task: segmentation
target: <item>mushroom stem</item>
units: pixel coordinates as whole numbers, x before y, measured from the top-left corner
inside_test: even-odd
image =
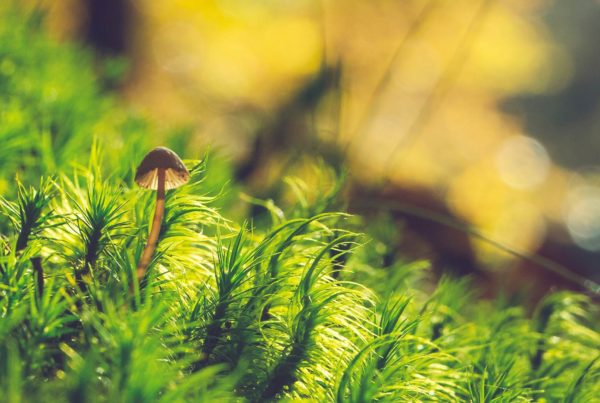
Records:
[[[159,235],[164,214],[165,200],[165,169],[160,167],[157,171],[158,180],[157,195],[155,211],[151,229],[147,243],[142,253],[142,255],[137,266],[137,276],[138,282],[142,280],[146,274],[146,270],[151,260],[157,245]]]

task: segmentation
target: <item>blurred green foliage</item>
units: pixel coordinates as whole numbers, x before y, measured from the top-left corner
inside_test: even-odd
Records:
[[[2,167],[1,178],[4,191],[8,189],[7,183],[17,176],[25,183],[35,182],[40,175],[51,175],[70,168],[75,164],[87,163],[94,137],[102,142],[104,152],[111,157],[105,161],[104,169],[119,175],[129,172],[135,160],[120,161],[117,155],[139,156],[149,142],[146,138],[146,123],[124,112],[116,106],[111,96],[104,93],[94,73],[91,54],[72,45],[56,44],[42,33],[42,14],[36,11],[25,16],[10,6],[2,5],[2,17],[3,23],[0,27],[0,105],[1,114],[0,139],[3,146],[1,152]]]

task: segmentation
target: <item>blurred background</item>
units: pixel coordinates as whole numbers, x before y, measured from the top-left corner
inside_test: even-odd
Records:
[[[509,289],[526,285],[539,294],[553,287],[583,287],[586,278],[600,281],[600,57],[596,44],[600,34],[600,0],[253,0],[41,0],[30,4],[47,8],[51,34],[59,40],[84,42],[103,60],[109,58],[117,79],[104,84],[118,90],[127,103],[151,117],[163,131],[187,131],[186,157],[198,157],[210,146],[231,162],[235,180],[253,197],[286,201],[282,178],[291,175],[302,178],[306,192],[316,199],[337,186],[334,177],[345,174],[344,203],[351,211],[363,213],[368,224],[393,223],[391,255],[432,259],[436,267],[501,283]]]

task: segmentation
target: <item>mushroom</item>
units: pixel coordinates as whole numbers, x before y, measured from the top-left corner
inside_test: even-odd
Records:
[[[157,147],[149,152],[144,158],[136,170],[135,181],[141,187],[156,190],[157,194],[155,211],[151,229],[147,242],[137,266],[137,276],[139,282],[143,279],[156,247],[164,214],[165,198],[165,190],[176,188],[188,182],[189,178],[189,173],[179,156],[171,150],[165,147]]]

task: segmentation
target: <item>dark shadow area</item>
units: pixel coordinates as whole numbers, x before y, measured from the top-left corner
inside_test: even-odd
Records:
[[[552,94],[529,95],[525,94],[505,100],[502,108],[510,114],[521,118],[526,131],[543,142],[555,162],[565,167],[576,170],[592,165],[600,165],[600,53],[598,49],[598,38],[600,38],[600,4],[592,0],[574,0],[572,1],[554,1],[552,6],[548,7],[542,16],[545,24],[549,27],[549,32],[554,41],[566,51],[572,62],[572,80],[559,92]]]

